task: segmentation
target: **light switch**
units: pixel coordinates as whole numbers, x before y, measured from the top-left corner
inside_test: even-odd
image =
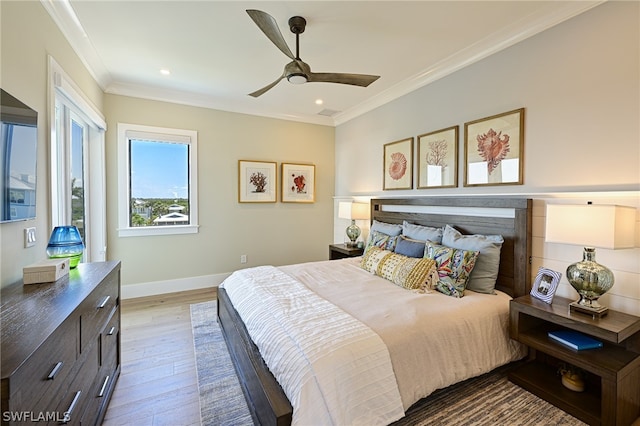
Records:
[[[36,228],[34,227],[24,228],[24,247],[26,248],[34,246],[36,242]]]

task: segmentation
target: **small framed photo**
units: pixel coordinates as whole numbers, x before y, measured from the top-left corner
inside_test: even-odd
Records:
[[[239,178],[238,195],[238,201],[241,203],[275,203],[277,200],[277,178],[276,173],[277,167],[277,162],[265,162],[257,161],[239,160],[238,167]]]
[[[537,274],[530,293],[534,297],[547,303],[551,304],[555,293],[562,275],[561,273],[542,267],[540,267]]]
[[[313,203],[315,200],[315,165],[282,163],[282,202],[303,203]]]
[[[417,136],[418,142],[418,180],[417,189],[436,188],[457,187],[458,141],[458,135],[459,125]]]
[[[464,151],[465,165],[464,186],[514,185],[523,184],[524,142],[524,108],[519,109],[465,123]]]
[[[383,190],[393,190],[412,189],[413,185],[413,145],[414,137],[390,143],[384,145],[383,164]]]

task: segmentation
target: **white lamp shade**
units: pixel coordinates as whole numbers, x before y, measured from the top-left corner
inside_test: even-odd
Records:
[[[368,204],[360,203],[352,203],[351,210],[352,219],[359,220],[364,220],[369,219],[369,206]]]
[[[369,205],[364,203],[340,202],[339,205],[338,217],[343,219],[356,220],[362,220],[369,219]]]
[[[545,241],[550,242],[611,249],[633,248],[635,244],[636,209],[631,207],[612,205],[571,205],[547,204]]]

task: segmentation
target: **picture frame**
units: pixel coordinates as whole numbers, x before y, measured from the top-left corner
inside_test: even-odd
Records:
[[[313,203],[315,200],[315,165],[309,164],[304,164],[282,163],[282,203]]]
[[[414,138],[412,137],[385,144],[383,147],[383,190],[400,190],[413,188],[413,146]]]
[[[277,163],[266,161],[238,160],[238,203],[275,203],[277,200]]]
[[[458,151],[459,125],[450,127],[427,133],[417,136],[418,152],[418,176],[417,189],[443,188],[457,187],[458,183]]]
[[[554,271],[544,267],[540,267],[538,271],[530,292],[531,296],[550,304],[551,304],[555,293],[562,275],[562,273]]]
[[[464,186],[515,185],[523,185],[524,145],[524,108],[514,110],[465,123],[464,150],[465,165]]]

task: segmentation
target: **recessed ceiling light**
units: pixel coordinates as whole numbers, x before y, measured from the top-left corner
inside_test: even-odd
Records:
[[[316,99],[315,104],[317,105],[321,105],[323,104],[323,100],[321,99]]]
[[[167,76],[171,74],[170,70],[166,69],[160,69],[160,73],[163,75]]]

